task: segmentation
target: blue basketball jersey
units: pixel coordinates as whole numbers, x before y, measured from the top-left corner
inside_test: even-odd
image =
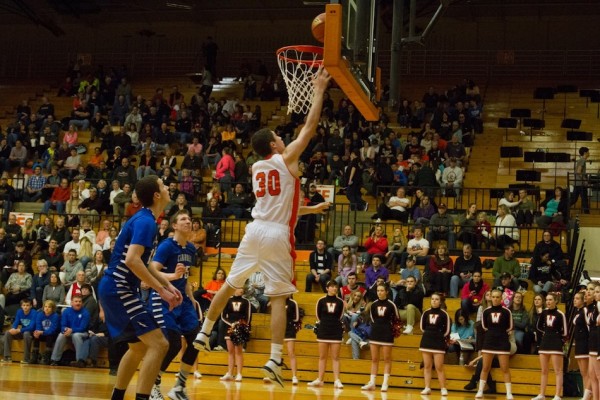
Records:
[[[195,258],[196,250],[191,242],[187,242],[185,247],[180,246],[178,242],[172,238],[168,238],[159,243],[159,244],[154,255],[153,260],[163,265],[161,272],[168,273],[174,273],[176,269],[176,264],[181,263],[186,266],[186,272],[182,278],[170,282],[185,296],[185,289],[190,267],[195,264]]]

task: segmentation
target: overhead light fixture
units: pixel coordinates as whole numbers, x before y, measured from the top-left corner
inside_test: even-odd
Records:
[[[176,8],[186,10],[192,10],[193,8],[192,6],[188,4],[176,3],[170,2],[166,2],[166,6],[172,8]]]

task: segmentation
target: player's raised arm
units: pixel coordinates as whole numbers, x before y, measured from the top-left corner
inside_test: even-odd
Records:
[[[288,145],[283,153],[283,157],[286,164],[293,171],[297,170],[297,166],[300,156],[314,135],[320,119],[322,109],[323,95],[327,88],[330,79],[330,75],[322,66],[317,72],[312,82],[314,89],[314,95],[311,107],[307,116],[306,121],[297,138]]]

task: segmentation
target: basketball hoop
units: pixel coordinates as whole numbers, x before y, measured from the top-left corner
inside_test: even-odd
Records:
[[[314,76],[323,61],[323,47],[304,45],[295,45],[281,48],[277,51],[277,58],[280,69],[285,82],[288,94],[288,114],[294,112],[304,114],[308,113],[313,101],[314,93],[312,82]]]

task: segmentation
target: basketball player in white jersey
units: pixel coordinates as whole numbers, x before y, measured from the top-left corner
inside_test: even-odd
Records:
[[[271,307],[271,325],[272,339],[270,359],[263,368],[264,375],[283,386],[281,373],[283,344],[286,324],[286,314],[285,307],[287,296],[298,291],[292,282],[294,275],[294,229],[299,215],[324,212],[329,206],[328,202],[308,207],[300,207],[299,157],[314,135],[320,119],[323,99],[330,77],[324,69],[320,69],[313,80],[314,98],[304,126],[295,140],[286,147],[281,138],[269,129],[261,129],[252,136],[252,149],[264,159],[252,165],[252,182],[256,203],[252,212],[253,222],[248,224],[226,282],[214,297],[208,310],[201,330],[194,342],[194,346],[201,351],[210,351],[209,336],[215,322],[236,288],[242,288],[248,277],[256,270],[262,271],[265,277],[265,294],[270,297]]]

